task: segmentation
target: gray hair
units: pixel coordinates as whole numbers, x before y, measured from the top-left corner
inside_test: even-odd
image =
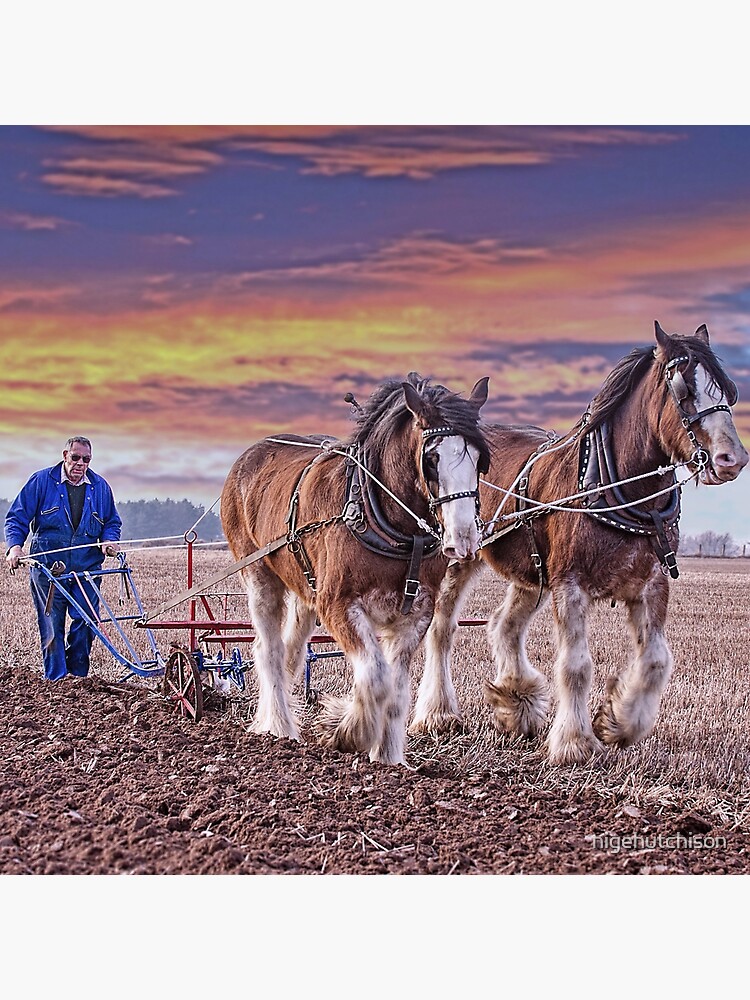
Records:
[[[64,450],[68,451],[74,443],[79,443],[88,447],[93,452],[91,441],[87,437],[81,436],[71,436],[67,441],[64,447]]]

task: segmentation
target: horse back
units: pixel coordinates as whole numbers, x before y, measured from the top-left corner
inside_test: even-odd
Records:
[[[271,439],[264,439],[250,446],[236,459],[227,476],[221,495],[221,519],[223,529],[233,555],[238,558],[255,548],[286,534],[288,514],[292,496],[306,467],[312,463],[309,475],[316,480],[318,488],[314,493],[320,502],[325,502],[325,488],[320,480],[320,475],[334,458],[340,463],[340,457],[323,453],[316,447],[309,447],[332,439],[319,435],[282,434],[278,438],[290,444],[279,443]]]

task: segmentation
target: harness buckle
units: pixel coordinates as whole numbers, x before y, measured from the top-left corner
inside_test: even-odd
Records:
[[[404,589],[404,596],[411,598],[416,598],[419,594],[421,589],[419,580],[407,578]]]
[[[662,571],[666,577],[668,574],[671,578],[675,579],[679,577],[679,570],[677,565],[676,554],[671,550],[665,553],[664,552]]]

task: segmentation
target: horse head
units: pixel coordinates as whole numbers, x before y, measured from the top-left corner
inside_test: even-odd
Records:
[[[699,327],[693,336],[680,337],[667,334],[656,320],[655,325],[656,346],[654,356],[666,383],[666,397],[659,425],[663,445],[668,455],[683,461],[691,460],[697,464],[700,481],[708,486],[735,480],[748,462],[748,454],[737,433],[730,408],[738,401],[737,387],[726,374],[710,345],[706,324]]]
[[[485,377],[476,383],[469,398],[465,399],[442,386],[432,385],[411,372],[407,380],[402,383],[406,406],[412,416],[412,430],[419,484],[428,499],[430,511],[439,525],[442,551],[447,558],[461,562],[474,559],[480,546],[479,497],[479,475],[489,469],[489,448],[478,425],[479,411],[487,399],[489,378]]]

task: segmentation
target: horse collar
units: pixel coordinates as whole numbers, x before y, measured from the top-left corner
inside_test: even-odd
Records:
[[[419,573],[422,559],[432,557],[438,549],[441,540],[436,535],[415,533],[410,535],[404,533],[389,523],[382,510],[374,490],[370,486],[369,477],[360,470],[360,448],[355,445],[350,450],[351,458],[347,460],[346,492],[342,520],[351,533],[365,548],[382,556],[408,562],[401,610],[402,614],[408,614],[419,591]]]
[[[668,536],[678,524],[681,512],[680,493],[676,487],[663,510],[646,508],[627,499],[618,483],[618,476],[613,448],[611,426],[605,421],[583,436],[580,447],[578,487],[581,492],[594,491],[593,501],[587,498],[582,501],[586,512],[605,525],[627,533],[651,537],[654,549],[660,560],[665,571],[673,578],[679,577],[675,554]],[[620,507],[622,509],[602,511],[598,508]],[[613,498],[614,503],[608,502],[607,495]],[[673,472],[673,484],[677,480]]]

